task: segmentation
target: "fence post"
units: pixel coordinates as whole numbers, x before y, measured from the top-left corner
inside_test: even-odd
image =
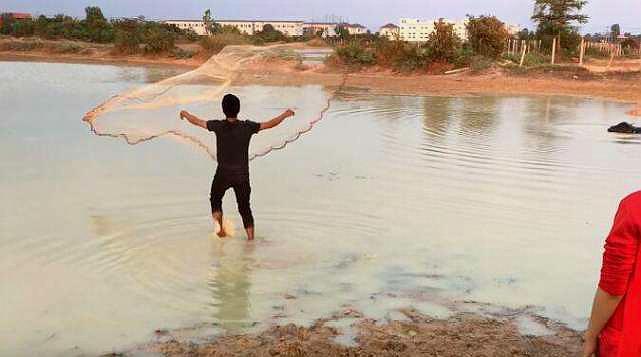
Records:
[[[526,51],[525,41],[523,41],[522,44],[522,52],[519,67],[522,67],[524,62]]]
[[[554,37],[552,47],[552,53],[551,64],[555,64],[556,46],[556,41],[557,41],[556,37]]]

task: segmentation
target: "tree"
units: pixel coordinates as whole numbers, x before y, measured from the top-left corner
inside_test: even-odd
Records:
[[[438,60],[450,62],[454,59],[461,45],[461,41],[455,32],[453,24],[450,24],[441,19],[439,21],[434,23],[435,30],[429,35],[428,41],[428,45],[431,51],[431,55],[434,60]]]
[[[587,3],[587,0],[535,0],[534,9],[532,20],[538,24],[537,33],[555,36],[558,38],[557,44],[561,48],[561,36],[563,32],[570,32],[574,29],[573,24],[586,24],[589,18],[587,15],[581,14],[581,11]]]
[[[176,36],[169,26],[153,22],[149,22],[144,25],[145,29],[143,35],[143,39],[145,52],[152,53],[168,52],[174,49]]]
[[[16,21],[13,24],[12,35],[18,37],[28,37],[33,36],[34,32],[34,22],[30,19],[24,19],[26,20]]]
[[[338,37],[342,40],[346,40],[350,38],[350,34],[349,30],[345,25],[341,24],[338,24],[336,28],[336,33]]]
[[[507,40],[509,35],[504,23],[493,16],[486,16],[474,17],[468,15],[468,22],[466,26],[468,33],[468,40],[474,52],[481,55],[492,58],[497,58],[502,54],[505,49]],[[527,39],[529,35],[528,29],[524,29],[525,33],[519,33]]]
[[[0,33],[7,35],[8,35],[12,34],[13,30],[13,25],[15,21],[14,16],[9,13],[4,13],[0,14],[0,20],[1,24],[0,29]]]
[[[136,21],[126,19],[128,20],[118,20],[114,22],[115,32],[115,48],[121,52],[130,54],[137,53],[140,49],[140,45],[143,40],[142,30],[140,24]]]
[[[216,33],[220,32],[220,24],[219,24],[215,22],[210,9],[207,9],[204,14],[203,17],[203,21],[205,28],[205,30],[208,35],[212,35]]]
[[[262,30],[255,33],[256,36],[261,39],[265,42],[276,42],[285,40],[286,36],[281,32],[277,30],[270,24],[264,25]]]
[[[104,16],[100,8],[96,6],[90,6],[85,8],[85,22],[87,29],[88,40],[94,42],[109,42],[113,40],[113,31],[110,24]]]
[[[619,37],[621,34],[621,29],[619,24],[613,24],[611,27],[611,31],[612,41],[616,41]]]

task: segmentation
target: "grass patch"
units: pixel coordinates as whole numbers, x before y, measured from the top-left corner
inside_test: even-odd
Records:
[[[42,49],[44,47],[44,43],[39,40],[10,40],[5,42],[0,43],[0,51],[18,51],[22,52],[33,51],[38,49]]]
[[[200,43],[204,50],[211,54],[216,54],[220,52],[225,47],[229,45],[247,45],[252,43],[245,35],[237,33],[233,33],[223,32],[225,33],[216,34],[212,36],[206,36],[201,39]]]

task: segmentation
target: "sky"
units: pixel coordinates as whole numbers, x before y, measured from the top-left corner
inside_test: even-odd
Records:
[[[426,19],[445,18],[454,20],[463,18],[468,14],[476,15],[485,14],[495,15],[505,22],[532,29],[534,27],[530,20],[533,0],[338,0],[168,0],[0,0],[0,12],[10,11],[49,15],[63,13],[78,17],[84,17],[84,7],[92,5],[100,6],[106,17],[130,17],[142,15],[149,19],[200,19],[205,9],[210,8],[217,19],[260,19],[323,20],[326,15],[340,16],[351,22],[360,23],[375,31],[382,25],[390,22],[398,23],[399,18],[406,17]],[[582,27],[581,31],[585,33],[602,32],[613,23],[620,23],[623,32],[641,33],[641,0],[590,0],[584,12],[591,17],[590,22]]]

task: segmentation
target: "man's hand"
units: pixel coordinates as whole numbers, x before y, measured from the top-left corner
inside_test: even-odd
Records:
[[[293,117],[295,114],[295,112],[293,110],[289,109],[287,110],[281,115],[285,118]]]
[[[187,111],[183,110],[180,112],[180,116],[181,120],[184,120],[187,116],[189,113]]]
[[[593,335],[593,334],[588,331],[585,335],[584,340],[582,357],[596,357],[598,352],[598,337]]]

